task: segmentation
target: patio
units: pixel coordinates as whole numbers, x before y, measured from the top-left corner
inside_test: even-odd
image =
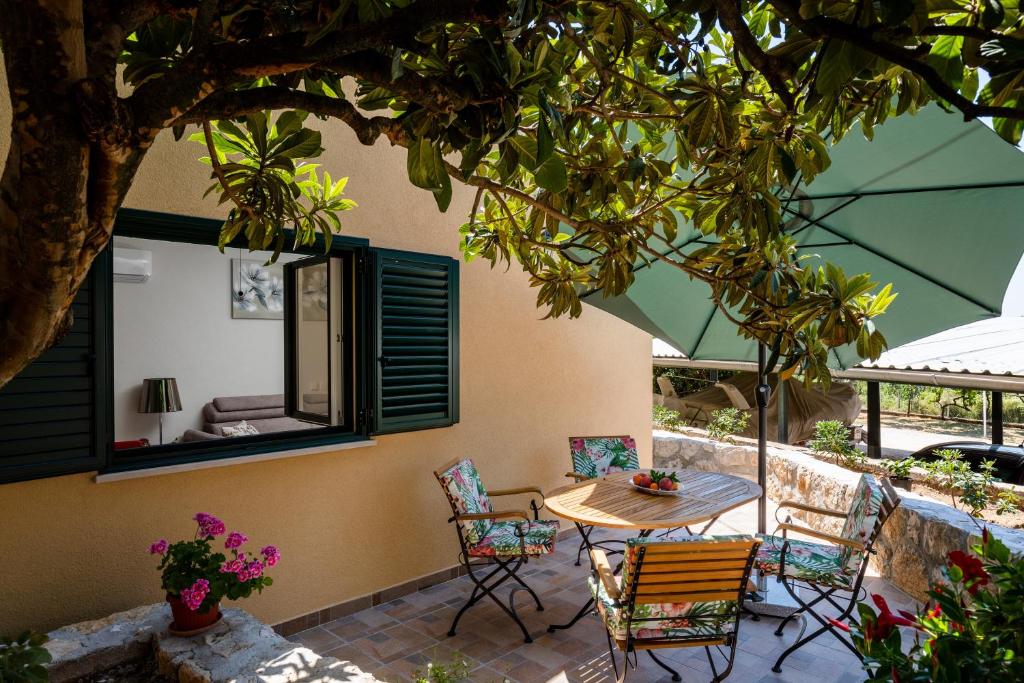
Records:
[[[562,535],[554,555],[532,562],[523,574],[545,603],[545,612],[535,612],[522,595],[516,597],[521,615],[535,641],[525,645],[517,629],[493,602],[485,601],[472,608],[462,619],[456,637],[445,636],[452,618],[473,587],[467,577],[456,579],[293,635],[293,639],[321,654],[349,661],[383,681],[409,681],[431,661],[445,665],[455,658],[464,659],[470,670],[469,679],[475,683],[573,681],[596,683],[614,680],[601,621],[591,614],[569,629],[548,634],[548,624],[568,622],[587,598],[587,565],[574,566],[578,536],[574,533]],[[781,638],[774,635],[777,620],[764,618],[757,622],[745,617],[741,623],[736,664],[729,681],[851,683],[865,679],[857,658],[827,634],[800,649],[788,658],[780,675],[770,671],[773,662],[793,640],[799,627],[791,624]],[[703,681],[712,678],[702,648],[668,649],[661,653],[686,681]],[[723,515],[711,530],[715,534],[753,533],[756,526],[756,506],[751,503]],[[865,584],[869,593],[882,593],[894,608],[913,608],[913,599],[869,572]],[[629,672],[628,681],[670,681],[670,677],[641,652],[638,670]],[[769,500],[769,520],[774,514],[774,504]]]

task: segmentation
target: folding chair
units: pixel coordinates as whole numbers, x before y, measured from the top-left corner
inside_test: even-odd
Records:
[[[826,632],[830,632],[859,658],[863,659],[849,639],[833,626],[829,619],[815,611],[815,606],[825,602],[841,612],[837,620],[857,623],[855,615],[858,600],[863,599],[862,584],[874,546],[883,526],[901,501],[887,478],[880,483],[871,475],[863,474],[858,482],[849,511],[844,513],[791,501],[780,502],[776,514],[782,536],[762,536],[763,543],[755,561],[755,567],[765,575],[774,574],[801,607],[782,621],[774,634],[781,636],[786,625],[797,617],[804,617],[804,623],[796,641],[778,658],[772,670],[778,673],[784,660],[802,646]],[[846,519],[841,533],[837,536],[793,524],[790,515],[783,521],[778,521],[778,512],[786,508]],[[798,532],[827,542],[831,545],[790,539],[786,532]],[[821,626],[809,635],[804,635],[808,615]],[[816,594],[809,602],[800,595],[800,587],[811,588]]]
[[[532,642],[532,638],[516,612],[514,601],[515,593],[524,589],[534,598],[538,612],[544,609],[538,596],[516,572],[529,558],[552,553],[559,526],[557,521],[539,520],[538,513],[543,504],[543,493],[533,486],[487,492],[474,465],[470,459],[460,459],[434,472],[451,506],[453,515],[447,522],[455,522],[461,547],[460,560],[474,584],[472,593],[453,620],[448,635],[454,637],[457,625],[463,614],[485,596],[491,598],[519,627],[527,643]],[[531,494],[530,505],[532,516],[521,510],[494,511],[490,496],[507,496]],[[520,585],[509,594],[508,606],[494,594],[494,590],[510,579]],[[539,507],[533,493],[541,500]]]
[[[570,455],[573,470],[564,476],[580,481],[598,478],[613,472],[640,470],[635,440],[626,434],[621,436],[589,436],[569,437]],[[595,527],[577,524],[581,537],[575,565],[580,567],[580,561],[583,551],[587,548],[590,536]],[[593,544],[613,554],[621,553],[621,550],[613,550],[605,546],[621,543],[621,541],[601,541]]]
[[[645,649],[656,664],[670,673],[674,681],[680,681],[679,674],[653,653],[656,648],[703,647],[716,682],[725,679],[731,672],[735,657],[741,611],[753,562],[761,542],[751,536],[692,536],[679,539],[661,540],[644,537],[627,540],[621,579],[616,577],[605,553],[598,548],[591,551],[593,571],[588,582],[600,616],[605,625],[611,660],[619,683],[625,681],[632,653],[634,669],[637,651]],[[725,667],[720,673],[710,650],[716,648],[719,661],[725,659]],[[615,652],[616,648],[623,653],[622,672],[620,676]]]

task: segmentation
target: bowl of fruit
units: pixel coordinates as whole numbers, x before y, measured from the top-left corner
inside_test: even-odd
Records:
[[[630,481],[634,488],[645,493],[653,495],[681,495],[679,480],[675,473],[668,471],[664,472],[656,470],[652,470],[649,472],[639,472],[632,477]]]

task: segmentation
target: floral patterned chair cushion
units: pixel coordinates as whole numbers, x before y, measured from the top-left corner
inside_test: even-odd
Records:
[[[755,560],[755,567],[765,575],[778,575],[783,548],[788,539],[789,547],[785,559],[784,576],[807,582],[845,588],[851,586],[852,574],[843,563],[843,553],[840,547],[772,536],[759,536],[763,541]]]
[[[574,472],[589,478],[597,478],[613,472],[639,470],[639,464],[635,440],[627,436],[617,436],[615,437],[576,437],[570,438],[571,455]]]
[[[472,514],[494,511],[489,498],[475,465],[470,459],[462,459],[443,472],[438,474],[438,478],[454,509],[463,514]],[[468,545],[475,544],[485,537],[492,525],[492,520],[468,520],[459,522],[465,540]]]
[[[846,539],[866,543],[872,538],[879,516],[883,500],[883,491],[873,476],[868,474],[863,474],[858,483],[850,509],[840,536]],[[842,553],[842,563],[849,572],[855,573],[859,571],[864,558],[864,552],[844,546]]]
[[[559,521],[540,520],[531,522],[497,521],[491,526],[478,542],[468,547],[469,556],[478,557],[511,556],[520,555],[525,547],[525,554],[529,556],[548,554],[554,551],[555,538],[559,529]],[[519,533],[523,535],[523,543],[521,546]]]
[[[712,601],[714,602],[635,604],[629,626],[632,637],[639,640],[653,639],[726,636],[734,631],[736,601]],[[630,573],[636,565],[640,547],[647,544],[701,541],[708,542],[724,542],[738,540],[749,540],[750,536],[740,535],[715,536],[680,533],[665,537],[650,537],[632,538],[627,541],[622,575],[615,578],[623,593],[630,582]],[[599,612],[613,638],[622,642],[627,639],[627,616],[622,605],[608,595],[602,583],[591,576],[588,585]]]

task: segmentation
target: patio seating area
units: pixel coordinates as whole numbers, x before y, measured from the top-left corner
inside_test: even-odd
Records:
[[[508,681],[572,681],[599,683],[617,680],[610,661],[602,622],[592,613],[567,630],[548,633],[547,625],[569,621],[589,596],[587,561],[575,567],[578,533],[565,522],[553,554],[532,560],[518,572],[540,596],[546,610],[535,612],[527,594],[516,596],[518,611],[535,642],[526,644],[515,624],[491,601],[484,600],[465,613],[454,638],[446,635],[454,616],[474,588],[468,577],[452,580],[291,636],[316,652],[350,661],[382,681],[409,681],[431,662],[446,664],[457,658],[466,660],[473,683]],[[742,617],[735,665],[729,680],[831,683],[851,683],[865,679],[857,658],[828,634],[801,648],[786,660],[781,674],[772,673],[770,666],[799,633],[798,624],[788,625],[783,636],[774,636],[777,619]],[[712,676],[702,648],[660,650],[659,656],[680,673],[683,681],[706,681]],[[756,505],[749,504],[723,514],[709,532],[717,535],[754,532],[756,528]],[[893,608],[913,608],[913,600],[869,571],[865,590],[883,595]],[[641,652],[638,670],[630,672],[629,681],[668,681],[672,678]],[[631,534],[596,529],[593,539],[626,538]],[[505,600],[509,590],[505,585],[496,591]],[[769,500],[769,517],[775,513],[775,505]]]

